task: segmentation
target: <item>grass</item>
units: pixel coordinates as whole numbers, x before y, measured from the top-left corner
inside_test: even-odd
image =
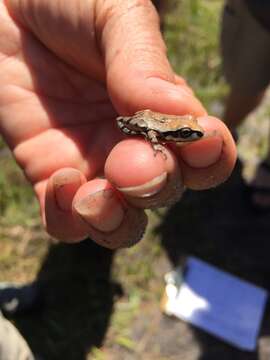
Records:
[[[185,78],[206,107],[211,108],[216,102],[220,103],[226,94],[227,89],[222,74],[222,67],[218,44],[219,38],[219,32],[220,18],[222,2],[219,0],[206,1],[192,0],[190,1],[176,1],[171,5],[172,9],[177,8],[177,11],[170,11],[166,18],[166,27],[165,38],[168,49],[169,58],[176,72]]]
[[[44,284],[46,308],[41,314],[28,315],[14,320],[35,350],[42,353],[48,359],[115,359],[136,358],[137,342],[132,338],[134,321],[147,313],[149,304],[158,309],[163,287],[163,276],[170,266],[160,242],[159,234],[154,229],[163,220],[163,213],[150,213],[150,226],[143,242],[133,248],[119,251],[113,258],[111,253],[89,244],[80,244],[73,247],[64,245],[49,245],[47,237],[40,224],[38,207],[29,184],[25,180],[21,172],[8,153],[2,141],[0,147],[0,273],[0,280],[24,282],[30,281],[37,276]],[[212,112],[220,112],[227,87],[222,76],[221,62],[218,44],[221,0],[183,0],[172,2],[172,10],[166,17],[166,30],[164,35],[168,48],[169,57],[175,70],[187,80],[203,103]],[[156,353],[154,358],[162,360],[164,356]]]

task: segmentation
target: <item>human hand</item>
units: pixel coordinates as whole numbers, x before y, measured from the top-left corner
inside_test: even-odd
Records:
[[[159,31],[158,16],[149,0],[76,0],[68,2],[59,0],[7,0],[0,2],[0,130],[34,189],[39,201],[43,220],[47,230],[50,234],[64,241],[73,242],[79,241],[90,235],[93,240],[106,247],[115,248],[132,244],[140,239],[146,225],[144,208],[163,206],[179,199],[185,186],[194,189],[206,189],[217,185],[227,179],[234,165],[236,154],[233,140],[225,125],[217,119],[207,116],[206,112],[183,79],[174,74],[166,57],[166,51]],[[124,139],[116,127],[115,117],[119,114],[133,114],[136,110],[146,109],[173,114],[192,114],[198,117],[201,125],[211,136],[181,148],[167,148],[167,160],[160,154],[154,157],[151,145],[139,138]]]

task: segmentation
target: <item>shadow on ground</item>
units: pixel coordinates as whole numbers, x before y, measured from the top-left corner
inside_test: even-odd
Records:
[[[269,236],[270,232],[270,215],[258,215],[250,205],[246,188],[241,177],[241,167],[239,162],[230,180],[217,189],[201,192],[187,192],[181,202],[169,210],[163,223],[157,231],[161,232],[162,242],[173,265],[177,265],[182,256],[194,255],[212,264],[265,288],[270,289],[270,264],[269,260],[270,248]],[[198,330],[194,329],[194,334],[200,345],[200,356],[195,359],[206,360],[225,360],[230,359],[245,360],[270,359],[269,347],[260,348],[257,352],[252,353],[241,351],[229,346]],[[266,320],[262,330],[262,336],[270,335]],[[266,312],[265,319],[269,318],[269,308]]]
[[[113,299],[122,290],[119,286],[111,281],[110,273],[113,253],[96,245],[91,241],[86,241],[72,246],[62,244],[51,246],[38,276],[38,280],[42,290],[41,298],[43,302],[40,310],[20,316],[16,316],[15,321],[16,325],[28,342],[33,351],[43,359],[53,359],[85,360],[89,351],[94,347],[100,346],[105,335],[113,308]]]

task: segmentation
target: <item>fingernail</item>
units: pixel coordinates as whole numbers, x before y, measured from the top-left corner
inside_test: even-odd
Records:
[[[59,208],[64,211],[71,211],[71,207],[73,198],[78,189],[83,183],[80,172],[76,170],[64,170],[61,174],[57,174],[53,179],[53,187],[55,195],[56,202]]]
[[[211,135],[207,135],[201,140],[195,143],[186,146],[180,149],[182,159],[183,159],[188,166],[195,168],[205,168],[215,164],[219,159],[221,155],[222,151],[223,144],[223,140],[221,136],[215,133]]]
[[[105,189],[93,194],[87,196],[73,205],[77,212],[82,218],[86,222],[91,226],[103,232],[110,232],[115,230],[119,227],[122,222],[124,218],[124,210],[119,200],[111,189]]]
[[[118,190],[125,194],[133,197],[137,197],[144,198],[152,196],[159,192],[164,186],[167,180],[167,173],[165,172],[142,185],[130,187],[118,188]]]

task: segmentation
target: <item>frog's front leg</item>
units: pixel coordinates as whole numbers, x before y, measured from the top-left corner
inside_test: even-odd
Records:
[[[167,159],[167,155],[166,155],[164,147],[159,143],[158,138],[158,133],[154,130],[149,130],[147,133],[146,138],[150,141],[152,146],[154,150],[154,156],[156,156],[159,150],[161,152],[165,159]]]

